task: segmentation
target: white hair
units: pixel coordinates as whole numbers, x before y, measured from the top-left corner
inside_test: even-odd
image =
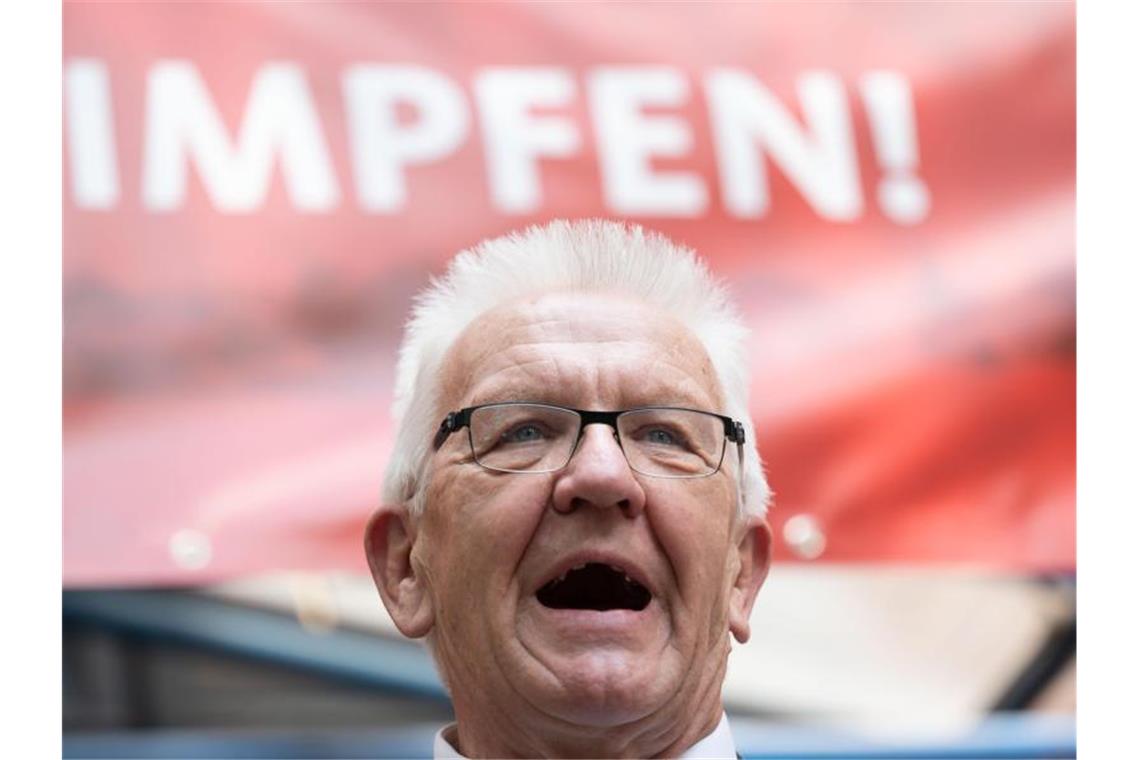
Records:
[[[448,350],[472,321],[498,305],[544,292],[560,291],[621,293],[675,316],[701,341],[716,372],[727,406],[722,412],[744,423],[746,434],[738,513],[764,515],[771,495],[755,445],[754,428],[748,409],[749,376],[745,342],[748,331],[722,283],[713,277],[695,253],[639,226],[599,220],[556,221],[485,241],[457,255],[441,278],[434,278],[415,299],[399,355],[392,412],[398,426],[394,448],[385,476],[383,497],[386,504],[404,504],[414,516],[422,512],[431,442],[447,409],[442,409],[442,362]]]

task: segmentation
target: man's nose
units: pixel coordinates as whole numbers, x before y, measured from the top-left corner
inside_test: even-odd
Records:
[[[568,513],[587,506],[619,508],[626,517],[635,517],[645,509],[645,494],[640,483],[635,477],[618,442],[615,429],[605,424],[591,424],[583,429],[577,448],[566,467],[560,472],[554,488],[553,505],[558,512]]]

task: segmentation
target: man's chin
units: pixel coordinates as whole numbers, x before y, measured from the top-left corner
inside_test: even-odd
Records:
[[[570,722],[601,727],[620,725],[645,717],[667,699],[668,683],[677,676],[675,664],[663,660],[672,649],[667,646],[670,629],[665,611],[655,600],[641,611],[620,609],[604,611],[548,608],[533,600],[520,608],[519,638],[525,652],[541,666],[537,698],[547,712]]]

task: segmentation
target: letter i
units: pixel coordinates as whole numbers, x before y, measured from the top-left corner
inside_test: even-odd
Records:
[[[98,59],[72,59],[65,68],[65,90],[67,117],[67,135],[71,173],[72,194],[77,207],[85,209],[112,209],[119,200],[119,182],[116,163],[117,159],[111,108],[110,88],[106,65]]]

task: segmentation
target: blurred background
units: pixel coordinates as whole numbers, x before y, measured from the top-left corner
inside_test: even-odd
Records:
[[[753,611],[753,640],[732,654],[724,695],[741,754],[752,757],[1075,757],[1075,8],[1065,3],[592,4],[134,3],[64,4],[64,451],[63,728],[65,757],[406,757],[430,755],[432,735],[452,711],[425,649],[397,634],[368,578],[360,541],[390,451],[393,362],[411,297],[459,250],[491,235],[555,218],[608,217],[643,224],[698,250],[734,291],[752,327],[752,413],[773,489],[777,561]]]

